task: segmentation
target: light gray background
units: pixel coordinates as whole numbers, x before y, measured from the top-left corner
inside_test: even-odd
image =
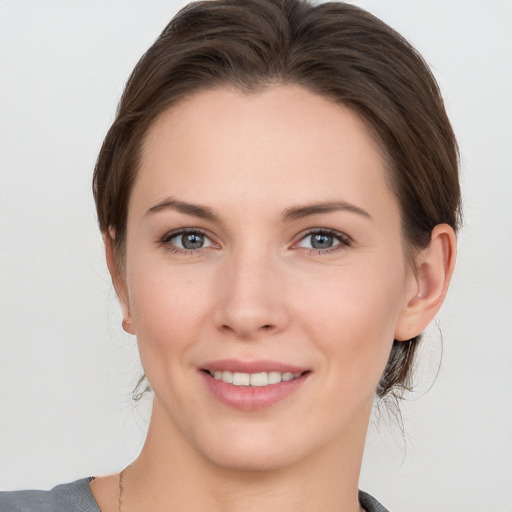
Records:
[[[139,374],[135,341],[120,330],[120,313],[107,274],[90,191],[91,174],[99,145],[114,115],[115,106],[132,66],[184,1],[144,0],[0,0],[0,489],[45,488],[80,477],[117,471],[137,455],[144,436],[150,401],[146,400],[134,409],[130,391]],[[373,420],[360,484],[396,512],[512,510],[512,154],[512,2],[508,0],[362,0],[357,2],[399,30],[422,52],[437,76],[461,147],[465,226],[459,240],[460,257],[449,297],[438,320],[444,336],[443,363],[436,383],[430,391],[440,353],[440,338],[436,327],[429,330],[418,375],[418,391],[403,408],[405,434],[384,415]]]

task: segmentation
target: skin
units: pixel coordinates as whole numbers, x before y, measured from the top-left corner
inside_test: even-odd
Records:
[[[404,254],[399,205],[386,183],[386,161],[362,121],[351,111],[301,87],[285,85],[248,95],[227,87],[197,93],[164,113],[152,126],[145,141],[139,173],[130,197],[125,260],[119,275],[107,235],[107,260],[123,309],[126,330],[137,335],[142,363],[155,395],[149,434],[140,456],[124,474],[123,510],[252,511],[358,511],[357,488],[366,432],[374,396],[394,339],[406,340],[422,332],[435,315],[445,295],[455,259],[455,236],[447,225],[436,226],[429,248],[418,253],[414,267]],[[308,369],[309,373],[299,390],[276,404],[258,411],[241,411],[217,401],[206,386],[200,370],[206,362],[225,358],[278,360]],[[118,510],[118,476],[96,478],[90,486],[103,512]],[[183,251],[177,231],[184,228],[198,229],[206,234],[203,248]],[[311,230],[335,230],[331,247],[314,250]],[[335,203],[334,210],[283,217],[291,208]],[[170,199],[207,208],[216,218],[205,218],[170,204]]]

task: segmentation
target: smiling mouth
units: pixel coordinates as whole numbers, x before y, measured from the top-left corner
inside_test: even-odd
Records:
[[[267,408],[297,393],[302,387],[312,372],[309,368],[299,367],[276,361],[264,360],[243,361],[234,359],[225,359],[207,363],[200,369],[205,383],[212,394],[223,404],[244,412],[253,412]]]
[[[278,384],[282,382],[286,382],[291,381],[300,377],[309,372],[298,372],[298,373],[274,371],[253,373],[248,373],[225,371],[217,371],[203,370],[213,378],[222,382],[236,386],[255,387],[261,387]]]

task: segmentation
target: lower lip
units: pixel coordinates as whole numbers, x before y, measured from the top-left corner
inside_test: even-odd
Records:
[[[216,398],[225,405],[244,411],[257,411],[271,406],[283,400],[292,394],[300,388],[310,373],[303,374],[299,377],[291,380],[265,386],[237,386],[215,379],[208,373],[202,371],[201,373],[209,389]]]

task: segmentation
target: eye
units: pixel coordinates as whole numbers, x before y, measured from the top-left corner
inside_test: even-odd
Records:
[[[186,230],[175,231],[163,236],[162,242],[171,246],[171,248],[179,252],[185,252],[196,251],[208,247],[214,246],[214,244],[206,235],[203,231],[196,229],[188,229]]]
[[[333,230],[325,229],[319,229],[308,232],[296,246],[297,247],[311,249],[320,252],[327,252],[351,245],[351,240],[347,235]]]

